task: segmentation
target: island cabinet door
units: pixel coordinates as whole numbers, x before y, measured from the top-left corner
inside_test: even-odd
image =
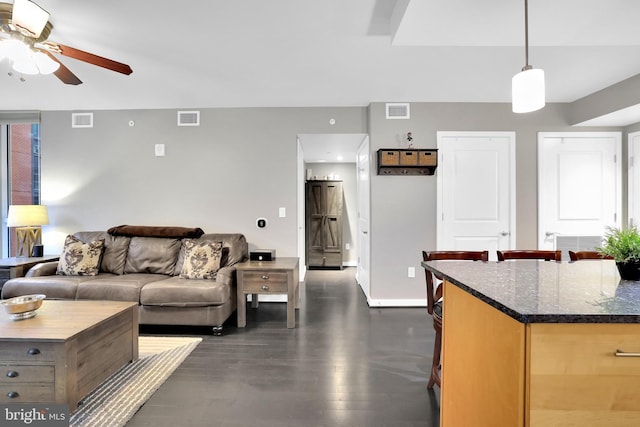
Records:
[[[596,427],[640,426],[640,356],[640,324],[530,324],[527,329],[530,357],[528,379],[528,398],[529,404],[528,425],[532,427],[543,427],[564,426]]]
[[[441,388],[441,425],[447,427],[484,426],[523,426],[525,421],[525,327],[526,326],[448,282],[445,282],[444,297],[443,342]]]

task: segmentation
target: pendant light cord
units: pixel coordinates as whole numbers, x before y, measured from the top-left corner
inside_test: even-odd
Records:
[[[528,37],[528,0],[524,0],[525,6],[525,67],[522,68],[522,72],[523,71],[533,68],[529,65],[528,59],[529,57],[528,52],[529,48]]]

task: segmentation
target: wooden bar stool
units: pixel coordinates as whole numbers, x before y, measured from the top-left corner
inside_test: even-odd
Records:
[[[609,259],[613,259],[613,257],[606,255],[604,255],[596,251],[568,251],[570,257],[570,261],[573,262],[581,260],[596,260]]]
[[[431,370],[427,388],[432,388],[436,383],[440,388],[440,365],[442,341],[442,282],[443,278],[436,275],[436,278],[441,281],[437,286],[434,286],[433,273],[425,268],[425,274],[427,294],[427,311],[432,317],[435,334],[433,354]],[[442,260],[455,260],[488,261],[488,251],[432,251],[430,252],[422,251],[423,261]]]
[[[512,260],[519,259],[535,259],[549,261],[561,261],[561,250],[508,250],[502,251],[498,250],[497,253],[498,261]]]

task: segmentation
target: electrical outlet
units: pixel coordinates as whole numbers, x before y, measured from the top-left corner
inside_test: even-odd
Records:
[[[350,250],[350,243],[346,243],[345,246],[345,250],[348,250],[346,251]]]
[[[411,278],[415,278],[415,267],[408,267],[408,277]]]
[[[155,152],[155,156],[160,157],[166,156],[165,155],[165,145],[163,144],[155,144],[154,150]]]

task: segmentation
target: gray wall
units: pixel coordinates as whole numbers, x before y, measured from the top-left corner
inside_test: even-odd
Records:
[[[252,247],[275,248],[279,256],[297,256],[296,188],[297,135],[301,133],[369,133],[372,155],[371,200],[371,300],[374,305],[410,305],[425,300],[424,279],[420,266],[420,251],[436,249],[436,177],[375,176],[375,154],[378,149],[396,147],[403,135],[411,130],[417,148],[436,148],[436,131],[516,131],[517,248],[536,247],[537,178],[536,173],[537,131],[622,130],[618,128],[570,128],[566,104],[549,104],[541,111],[523,115],[512,114],[509,104],[442,103],[411,103],[411,120],[385,120],[385,103],[373,103],[369,107],[337,108],[268,108],[202,109],[200,127],[176,127],[176,110],[96,111],[94,117],[95,127],[91,129],[72,129],[70,111],[42,112],[42,176],[43,204],[49,205],[51,225],[44,228],[45,251],[51,253],[60,251],[65,234],[80,230],[99,230],[118,224],[200,226],[208,232],[243,232]],[[154,157],[155,143],[166,143],[166,157]],[[256,228],[255,219],[263,216],[270,221],[263,231]],[[407,278],[408,266],[416,267],[416,278]],[[287,218],[278,218],[278,207],[286,207]],[[626,133],[623,137],[623,156],[626,151]],[[329,125],[329,118],[336,118],[336,125]],[[626,174],[623,190],[626,195]]]
[[[42,141],[42,203],[49,207],[50,225],[44,228],[45,252],[59,254],[66,234],[81,230],[102,230],[118,224],[199,226],[207,232],[243,232],[252,248],[275,248],[278,256],[297,256],[297,133],[366,133],[367,109],[362,107],[349,108],[277,108],[201,109],[200,127],[176,127],[176,110],[94,111],[94,127],[89,129],[72,129],[70,111],[43,112],[41,120]],[[154,144],[165,143],[166,157],[154,157]],[[254,223],[258,217],[267,217],[268,227],[259,230]],[[287,218],[278,218],[278,207],[286,207]],[[328,122],[332,117],[337,121],[332,127]]]
[[[338,174],[343,182],[343,199],[344,203],[343,208],[343,264],[355,266],[358,258],[357,235],[357,186],[356,163],[307,163],[304,168],[313,170],[313,175],[320,177]],[[350,250],[346,250],[345,243],[350,244]]]
[[[549,104],[538,112],[520,115],[512,113],[510,104],[451,103],[411,103],[411,118],[407,120],[386,120],[384,103],[372,103],[369,109],[371,151],[374,159],[377,149],[384,148],[404,147],[399,143],[407,132],[412,132],[414,148],[437,148],[436,131],[516,131],[516,220],[517,248],[537,248],[537,171],[537,133],[544,131],[571,131],[622,130],[618,128],[587,128],[569,127],[566,104]],[[374,166],[371,181],[371,219],[371,296],[372,304],[388,305],[392,299],[399,305],[410,305],[426,299],[424,273],[420,270],[421,250],[436,250],[436,176],[376,176]],[[406,269],[411,266],[416,267],[416,278],[408,278]]]

